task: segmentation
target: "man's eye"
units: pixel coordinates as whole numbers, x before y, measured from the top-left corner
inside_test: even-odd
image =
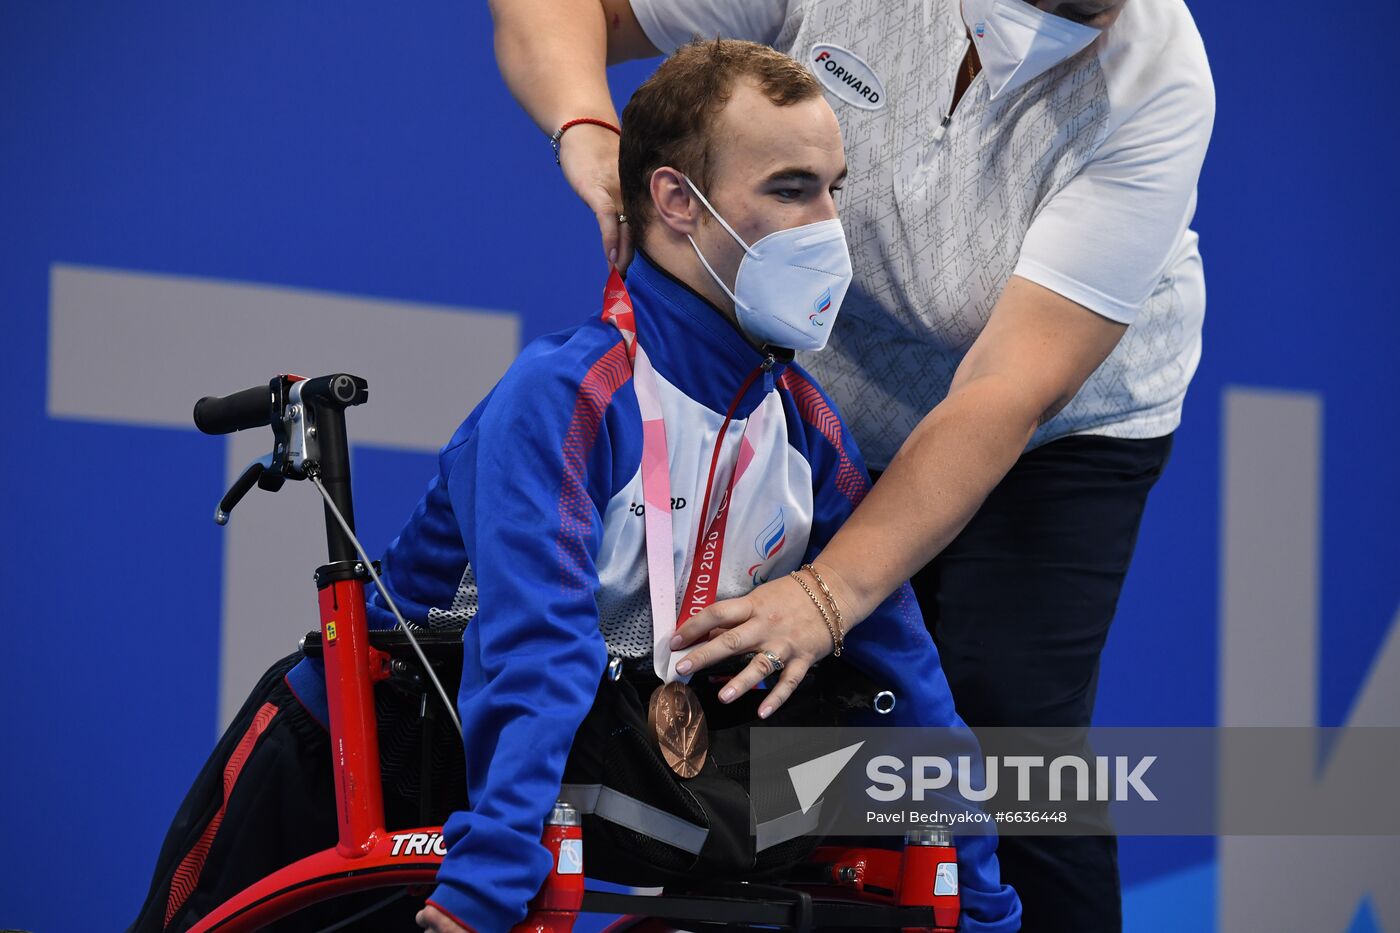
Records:
[[[830,194],[834,196],[839,192],[842,191],[844,186],[840,185],[832,185],[829,190]]]
[[[1088,23],[1102,16],[1110,10],[1103,9],[1084,11],[1069,9],[1061,12],[1064,17],[1080,23]]]
[[[778,196],[786,200],[795,200],[800,197],[802,193],[800,189],[794,188],[777,189]]]

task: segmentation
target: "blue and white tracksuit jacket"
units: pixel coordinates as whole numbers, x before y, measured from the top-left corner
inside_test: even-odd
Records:
[[[472,810],[454,814],[443,828],[448,849],[431,902],[480,933],[504,931],[520,919],[553,865],[539,840],[544,819],[558,796],[573,737],[590,708],[609,656],[644,657],[651,653],[652,630],[642,512],[642,423],[624,343],[615,327],[596,316],[580,326],[532,342],[439,454],[440,472],[383,559],[383,579],[407,619],[430,628],[462,627],[465,656],[459,699]],[[795,569],[819,552],[869,488],[860,454],[827,396],[798,365],[778,362],[745,393],[726,434],[711,499],[720,499],[744,434],[756,453],[734,489],[717,598],[731,598]],[[765,359],[717,309],[639,254],[627,274],[639,338],[657,373],[669,450],[676,590],[685,588],[713,446],[726,412],[746,377]],[[897,691],[897,725],[961,726],[936,651],[907,584],[850,634],[842,656]],[[1019,926],[1020,904],[1011,889],[1000,884],[992,837],[966,837],[959,852],[965,930],[1013,930]],[[395,622],[376,592],[370,600],[371,625],[391,628]]]

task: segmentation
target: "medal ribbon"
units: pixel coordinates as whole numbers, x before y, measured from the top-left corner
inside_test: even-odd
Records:
[[[690,680],[677,674],[674,667],[686,651],[673,655],[668,644],[677,627],[673,551],[674,535],[668,449],[657,378],[646,353],[637,340],[634,307],[621,277],[614,268],[605,289],[603,319],[619,329],[626,346],[643,423],[642,475],[647,563],[652,612],[654,670],[663,683]],[[700,525],[679,621],[691,618],[713,602],[717,593],[729,507],[735,485],[754,458],[754,448],[742,435],[735,465],[712,519],[706,524],[722,443],[737,406],[762,370],[762,365],[749,374],[731,404],[715,442],[702,506]]]

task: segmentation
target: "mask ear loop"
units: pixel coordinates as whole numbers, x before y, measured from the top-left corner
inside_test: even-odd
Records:
[[[699,200],[732,238],[741,245],[745,252],[751,254],[751,248],[732,228],[712,206],[705,197],[687,176],[683,175],[688,185]]]
[[[725,230],[744,250],[746,255],[752,255],[752,250],[712,206],[689,177],[683,174],[687,184],[699,200]],[[700,261],[711,277],[734,303],[737,309],[739,303],[737,297],[716,273],[691,236],[687,233],[687,238]]]

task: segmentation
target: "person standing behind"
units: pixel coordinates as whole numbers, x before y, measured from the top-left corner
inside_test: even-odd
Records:
[[[824,86],[847,143],[850,171],[842,206],[856,278],[824,355],[804,360],[840,405],[869,461],[884,476],[815,563],[829,579],[848,624],[856,624],[910,575],[965,720],[978,726],[1087,726],[1093,714],[1099,659],[1133,551],[1147,494],[1165,466],[1188,384],[1198,362],[1205,293],[1197,237],[1189,228],[1214,114],[1214,91],[1203,44],[1182,0],[493,0],[498,65],[516,98],[547,134],[580,117],[615,118],[604,74],[607,64],[667,51],[699,34],[767,42],[804,62]],[[1002,874],[1022,894],[1025,930],[1121,930],[1116,840],[1106,837],[1003,837]],[[727,631],[691,652],[695,668],[763,645],[814,643],[804,632],[820,622],[796,584],[784,578],[708,609],[682,627],[675,646],[695,644],[717,627]],[[578,123],[556,140],[566,179],[598,218],[605,254],[621,268],[632,258],[613,132]],[[816,656],[795,652],[774,695],[780,701]],[[742,691],[762,677],[754,666],[731,682]]]

